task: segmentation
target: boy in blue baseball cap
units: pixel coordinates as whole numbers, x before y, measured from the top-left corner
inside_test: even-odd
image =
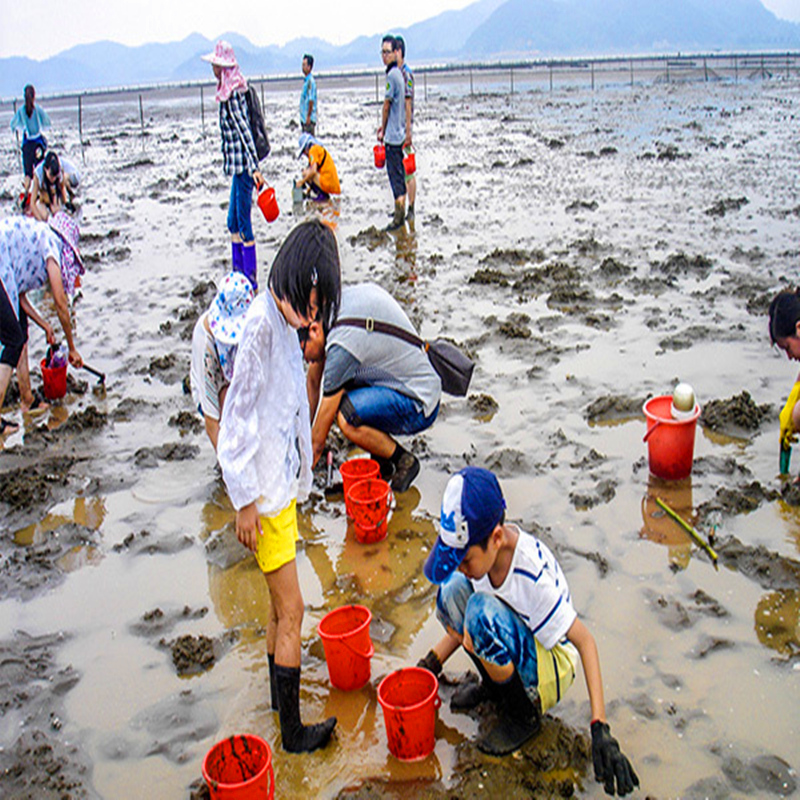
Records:
[[[565,576],[553,554],[544,543],[505,520],[505,502],[496,476],[484,469],[469,466],[450,478],[444,492],[441,511],[441,532],[423,568],[427,579],[440,586],[437,597],[437,615],[448,633],[418,664],[439,675],[445,660],[462,645],[481,675],[481,683],[466,683],[454,692],[450,706],[455,710],[471,709],[487,699],[495,703],[500,713],[499,724],[478,739],[478,747],[489,754],[504,755],[515,750],[540,731],[542,713],[555,705],[574,680],[578,656],[583,667],[591,708],[592,753],[596,780],[604,782],[606,793],[624,796],[640,784],[638,777],[611,734],[606,718],[599,658],[594,637],[577,616]]]

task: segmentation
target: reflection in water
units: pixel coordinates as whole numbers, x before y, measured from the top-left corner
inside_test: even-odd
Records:
[[[650,474],[648,478],[648,487],[641,504],[643,524],[640,536],[654,542],[667,546],[669,561],[676,569],[685,569],[688,565],[691,557],[692,543],[688,536],[675,521],[668,516],[657,504],[657,498],[661,499],[690,525],[694,526],[697,517],[694,513],[692,502],[692,486],[691,477],[678,481],[665,481]]]
[[[57,506],[40,521],[20,529],[14,534],[15,543],[23,546],[42,543],[47,539],[47,535],[64,524],[73,523],[95,531],[99,530],[105,519],[107,512],[105,499],[101,497],[86,498],[82,497],[75,497],[71,511]]]
[[[397,278],[400,282],[407,281],[412,283],[416,282],[418,276],[416,267],[418,246],[414,220],[407,222],[407,227],[402,228],[395,233],[395,266]]]
[[[785,656],[792,656],[800,653],[800,591],[793,589],[786,589],[766,594],[760,600],[755,612],[755,629],[759,642]]]

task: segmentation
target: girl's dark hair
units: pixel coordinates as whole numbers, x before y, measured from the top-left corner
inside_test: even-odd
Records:
[[[24,87],[24,94],[26,114],[29,118],[32,114],[34,109],[35,91],[33,85],[29,84]]]
[[[797,335],[797,323],[800,319],[800,289],[792,290],[787,289],[780,292],[773,299],[769,308],[769,330],[771,342],[775,344],[777,340]]]
[[[55,152],[49,151],[44,160],[44,167],[42,171],[43,180],[43,184],[42,188],[49,194],[51,203],[60,194],[62,177],[60,166],[60,162]],[[50,170],[55,176],[54,180],[48,179],[47,170]]]
[[[341,275],[338,248],[335,235],[329,227],[320,221],[312,220],[300,224],[291,231],[282,245],[272,265],[267,284],[279,299],[286,300],[298,314],[306,315],[309,311],[311,291],[316,286],[319,311],[318,318],[326,335],[334,323],[339,311],[341,291]]]

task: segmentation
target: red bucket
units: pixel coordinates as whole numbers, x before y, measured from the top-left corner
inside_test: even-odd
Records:
[[[66,393],[67,365],[52,368],[46,366],[46,362],[43,358],[40,364],[43,381],[43,391],[46,399],[51,400],[59,399],[64,397]]]
[[[371,640],[369,630],[372,614],[365,606],[350,605],[338,608],[325,615],[318,625],[318,632],[323,642],[330,680],[334,687],[346,691],[360,689],[369,681],[371,658],[374,654],[374,646]]]
[[[202,767],[202,774],[209,788],[211,800],[261,800],[274,798],[275,785],[271,750],[267,742],[258,736],[247,734],[232,736],[214,745],[205,756]]]
[[[379,478],[371,478],[353,483],[345,500],[349,504],[354,524],[356,537],[359,542],[369,544],[381,541],[386,537],[388,528],[388,515],[393,497],[391,489],[387,482]]]
[[[644,439],[648,445],[649,468],[651,473],[657,477],[667,480],[676,480],[687,478],[691,473],[693,462],[693,454],[697,419],[700,415],[700,407],[697,403],[693,412],[685,419],[673,419],[671,410],[672,406],[672,395],[653,397],[644,403],[643,411],[647,419],[647,429]]]
[[[370,478],[378,478],[380,475],[380,467],[377,461],[366,458],[354,458],[347,461],[342,464],[339,471],[342,477],[343,489],[347,514],[352,518],[352,514],[348,497],[350,488],[358,481]]]
[[[414,174],[416,170],[415,153],[412,151],[407,154],[404,158],[403,163],[406,175],[410,176]]]
[[[378,699],[383,711],[389,749],[396,758],[405,761],[414,761],[423,759],[433,751],[435,743],[435,733],[436,711],[441,704],[438,694],[438,680],[430,671],[416,667],[409,667],[391,673],[379,684]]]
[[[275,221],[279,215],[279,207],[275,196],[275,192],[273,188],[264,186],[259,192],[258,197],[258,205],[268,223]]]
[[[385,148],[383,144],[379,144],[374,146],[374,162],[376,168],[383,168],[385,164]]]

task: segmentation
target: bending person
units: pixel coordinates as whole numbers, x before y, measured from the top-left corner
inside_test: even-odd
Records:
[[[240,339],[246,313],[255,295],[250,282],[240,273],[230,272],[222,280],[218,291],[208,310],[200,316],[193,331],[190,379],[193,400],[204,419],[206,432],[215,450],[217,446],[221,414],[228,388],[232,379],[237,348]]]
[[[769,308],[769,331],[771,342],[785,352],[789,360],[800,361],[800,289],[796,290],[783,290],[774,297]],[[789,473],[791,447],[797,440],[797,433],[800,429],[800,375],[798,375],[779,417],[780,423],[780,468],[782,474]]]
[[[71,208],[74,194],[80,182],[80,174],[74,164],[65,158],[59,158],[54,151],[49,151],[42,162],[34,169],[33,180],[31,192],[31,210],[33,216],[41,221],[46,221],[52,215],[65,208]]]
[[[296,181],[296,187],[306,186],[315,195],[314,199],[318,201],[328,200],[330,195],[338,195],[341,191],[337,171],[332,157],[327,149],[312,134],[304,133],[299,136],[299,147],[298,158],[306,154],[308,161],[308,165],[304,170],[301,178]]]
[[[583,668],[591,710],[592,754],[596,780],[603,782],[607,794],[624,796],[640,784],[638,777],[611,734],[606,715],[599,657],[595,639],[574,609],[565,575],[549,548],[536,537],[505,521],[505,501],[494,473],[470,466],[450,478],[442,496],[440,533],[423,569],[427,579],[439,586],[436,603],[437,615],[447,634],[418,664],[438,675],[445,660],[461,645],[481,675],[481,683],[464,682],[452,695],[451,709],[470,710],[488,700],[500,711],[497,725],[478,737],[477,745],[482,751],[495,756],[512,753],[540,731],[543,712],[556,705],[574,680],[578,656]]]
[[[366,329],[366,319],[391,324],[416,335],[416,331],[403,310],[390,294],[376,284],[360,284],[343,289],[339,320],[327,336],[321,325],[314,323],[300,333],[304,356],[309,365],[307,377],[310,407],[316,411],[312,433],[315,464],[322,452],[330,428],[335,420],[346,438],[369,453],[380,464],[382,477],[390,481],[394,492],[404,492],[410,487],[420,470],[419,460],[396,441],[395,436],[415,434],[430,427],[437,417],[441,392],[441,380],[420,348],[390,334]],[[361,325],[353,326],[340,324],[345,319],[357,320]]]
[[[219,121],[221,134],[224,174],[231,176],[231,188],[227,222],[232,244],[232,267],[234,271],[241,272],[248,278],[256,291],[258,287],[255,243],[251,219],[253,187],[260,186],[263,181],[259,168],[257,152],[251,129],[247,95],[248,84],[239,68],[233,48],[228,42],[220,40],[212,53],[201,57],[211,63],[217,82],[216,99],[219,105]]]
[[[78,247],[79,234],[77,224],[63,212],[52,217],[49,225],[29,218],[15,217],[0,220],[0,346],[0,408],[3,403],[13,370],[17,367],[23,410],[29,410],[35,401],[31,393],[28,366],[28,338],[27,321],[28,315],[44,328],[51,344],[55,337],[27,299],[27,292],[49,285],[69,351],[69,362],[75,367],[82,367],[83,361],[75,346],[70,319],[68,299],[74,292],[76,279],[84,270]],[[0,420],[0,433],[19,426],[12,422]]]
[[[218,442],[218,458],[231,501],[236,510],[237,538],[254,553],[269,590],[271,612],[266,635],[272,708],[279,711],[283,748],[291,752],[312,751],[327,744],[337,720],[333,717],[317,725],[303,726],[299,708],[302,617],[305,611],[296,566],[296,542],[298,535],[296,503],[307,498],[312,480],[310,418],[302,358],[296,330],[316,320],[326,331],[335,319],[340,300],[340,264],[335,234],[319,221],[308,221],[294,228],[281,246],[270,271],[267,291],[257,297],[248,310],[237,352],[235,368],[223,409]]]

